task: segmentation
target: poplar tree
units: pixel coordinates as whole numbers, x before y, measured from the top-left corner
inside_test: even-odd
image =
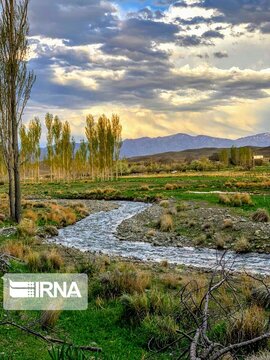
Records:
[[[119,175],[119,167],[120,153],[122,145],[122,127],[120,123],[120,118],[118,115],[114,114],[113,113],[112,120],[112,128],[114,140],[114,155],[115,165],[116,179],[118,179]]]
[[[29,128],[29,134],[28,134],[30,146],[31,156],[31,163],[33,170],[33,178],[34,176],[38,182],[39,180],[39,175],[40,155],[40,148],[41,128],[41,124],[39,118],[38,119],[37,117],[30,121]]]
[[[10,214],[11,218],[16,222],[20,222],[21,216],[21,198],[20,175],[20,164],[19,145],[18,141],[20,124],[25,107],[30,97],[31,90],[35,79],[33,72],[28,72],[27,67],[28,43],[27,37],[29,30],[27,15],[28,11],[28,0],[0,0],[0,11],[1,15],[0,24],[0,136],[2,144],[5,163],[8,171],[9,183],[9,192]]]
[[[45,123],[47,130],[47,158],[50,171],[50,176],[51,182],[53,179],[53,115],[49,113],[47,113],[45,117]]]
[[[62,151],[61,143],[62,127],[62,123],[58,117],[59,116],[55,116],[52,127],[52,131],[54,144],[53,148],[54,150],[53,161],[53,165],[56,170],[57,170],[58,178],[59,180],[60,178],[61,164],[61,149]]]
[[[65,177],[69,178],[70,176],[72,161],[72,156],[73,150],[72,152],[71,133],[70,126],[67,120],[63,125],[62,132],[62,143],[61,141],[62,149],[62,161],[63,173]]]

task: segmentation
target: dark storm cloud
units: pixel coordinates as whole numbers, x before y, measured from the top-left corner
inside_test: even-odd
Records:
[[[110,2],[97,0],[51,0],[47,1],[41,0],[35,0],[30,2],[29,16],[31,25],[31,35],[41,35],[47,37],[66,39],[72,43],[76,44],[95,43],[104,40],[110,29],[118,25],[118,19],[116,16],[116,9]]]
[[[225,51],[221,51],[217,52],[213,52],[215,53],[213,54],[215,58],[221,59],[224,58],[228,58],[228,53]]]
[[[246,24],[252,24],[258,28],[258,29],[262,29],[263,24],[270,21],[270,1],[268,0],[210,0],[203,0],[200,4],[201,7],[208,9],[215,9],[224,15],[224,21],[233,25]]]
[[[223,39],[224,37],[225,36],[221,33],[217,31],[213,30],[208,30],[210,31],[206,31],[205,34],[204,32],[202,36],[205,38],[219,38]]]

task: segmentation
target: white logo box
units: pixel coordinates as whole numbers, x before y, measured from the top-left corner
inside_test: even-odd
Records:
[[[38,274],[5,274],[3,277],[4,285],[3,289],[4,293],[4,300],[3,305],[5,310],[86,310],[88,307],[88,276],[85,274],[57,274],[47,273]]]

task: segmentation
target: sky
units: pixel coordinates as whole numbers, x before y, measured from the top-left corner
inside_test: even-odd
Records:
[[[31,0],[29,11],[30,35],[29,67],[34,70],[37,77],[24,117],[25,122],[38,115],[42,121],[47,112],[57,114],[63,121],[68,120],[76,139],[83,138],[86,115],[91,113],[96,117],[104,113],[109,117],[113,113],[119,113],[123,127],[123,138],[130,138],[163,136],[176,133],[201,134],[233,138],[269,131],[270,105],[270,0],[118,0],[114,1],[100,0]]]

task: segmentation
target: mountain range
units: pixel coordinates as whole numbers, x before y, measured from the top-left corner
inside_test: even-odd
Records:
[[[268,132],[246,137],[243,137],[233,140],[225,138],[212,137],[203,135],[195,136],[180,133],[174,135],[154,138],[146,137],[135,139],[130,139],[124,140],[121,152],[121,156],[127,158],[164,153],[169,152],[174,152],[192,149],[209,148],[229,148],[233,146],[240,147],[245,146],[262,147],[266,147],[270,146],[270,132]]]
[[[121,158],[128,158],[144,156],[165,153],[172,152],[176,152],[193,149],[212,148],[229,148],[233,146],[240,147],[244,146],[263,147],[270,147],[270,132],[267,132],[251,136],[244,137],[233,140],[226,138],[213,137],[204,135],[193,136],[181,133],[173,135],[153,138],[148,137],[144,137],[136,139],[127,139],[123,141],[123,145],[121,151]],[[47,149],[43,147],[41,150],[41,159],[45,158],[47,153]],[[76,144],[76,150],[78,149],[80,144]]]

